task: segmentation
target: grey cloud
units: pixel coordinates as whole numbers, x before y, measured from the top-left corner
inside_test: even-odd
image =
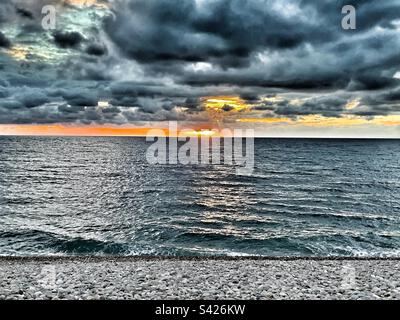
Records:
[[[270,10],[272,2],[260,0],[249,1],[225,0],[205,2],[199,7],[194,0],[183,1],[177,0],[169,1],[147,0],[123,1],[118,3],[116,7],[116,19],[109,18],[105,23],[105,27],[109,35],[126,55],[138,61],[145,63],[152,63],[170,61],[192,62],[207,61],[214,63],[224,68],[231,67],[241,68],[249,65],[252,53],[267,48],[278,50],[291,49],[301,45],[307,41],[315,42],[332,40],[332,33],[321,28],[316,28],[309,22],[296,16],[289,19],[276,12]]]
[[[14,110],[19,109],[24,107],[22,103],[18,101],[10,99],[2,99],[4,100],[0,101],[0,107],[6,109],[10,110]]]
[[[400,4],[394,0],[382,5],[372,1],[358,1],[354,3],[360,12],[360,28],[358,34],[370,31],[370,35],[357,38],[355,32],[346,32],[341,29],[341,8],[349,1],[292,1],[293,6],[298,8],[305,18],[298,14],[287,15],[285,6],[273,8],[279,1],[256,0],[250,2],[221,0],[197,5],[195,1],[174,1],[121,1],[115,8],[116,19],[106,19],[105,28],[110,37],[127,56],[145,65],[147,72],[163,73],[167,72],[176,77],[177,82],[193,86],[223,85],[254,86],[265,88],[280,88],[296,90],[323,89],[374,90],[394,86],[394,81],[382,73],[394,67],[395,61],[388,65],[387,61],[394,50],[389,51],[385,45],[390,39],[392,44],[400,49],[398,33],[383,33],[376,37],[372,31],[375,26],[396,19],[395,13],[400,8]],[[182,66],[194,62],[209,62],[215,67],[207,73],[198,74],[182,71]],[[281,52],[279,62],[269,66],[255,65],[259,52],[266,52],[272,56],[277,52]],[[332,50],[340,51],[335,62],[330,55]],[[367,58],[377,55],[373,66]],[[315,67],[316,55],[320,61],[320,65]],[[268,68],[268,73],[261,74],[262,68]]]
[[[58,109],[59,112],[65,114],[76,114],[85,110],[85,107],[83,106],[71,106],[67,104],[63,104],[59,106]]]
[[[11,42],[0,30],[0,48],[9,48],[11,46]]]
[[[17,14],[24,18],[32,20],[33,18],[34,20],[34,16],[32,12],[26,9],[22,8],[16,7],[16,10]]]
[[[53,35],[55,43],[60,47],[63,48],[76,48],[84,41],[84,37],[78,32],[69,32],[55,31]]]
[[[308,100],[299,106],[298,105],[294,105],[289,102],[279,106],[274,110],[275,114],[283,116],[299,116],[317,114],[328,117],[340,117],[343,111],[346,104],[347,104],[347,100],[340,98],[329,97],[321,96],[323,97],[313,98]]]
[[[62,96],[65,100],[69,104],[73,106],[97,106],[99,99],[96,93],[92,91],[86,90],[79,90],[75,91],[63,91]]]
[[[248,92],[246,92],[240,95],[241,100],[242,99],[248,103],[254,104],[260,101],[260,96],[254,93]]]
[[[9,96],[9,93],[8,89],[4,88],[5,87],[0,86],[0,99],[3,98],[5,98]]]
[[[33,108],[44,104],[50,101],[46,94],[43,93],[39,91],[25,88],[25,89],[21,90],[24,91],[16,96],[16,100],[17,100],[27,108]]]
[[[171,119],[201,119],[204,108],[200,98],[207,96],[226,95],[240,96],[246,103],[253,105],[252,112],[267,112],[271,116],[295,117],[312,114],[339,117],[345,114],[355,114],[367,117],[398,112],[400,81],[392,77],[400,68],[400,36],[396,25],[400,4],[398,0],[376,1],[335,1],[291,0],[289,5],[285,2],[274,0],[254,0],[250,1],[230,0],[200,1],[188,0],[124,0],[112,2],[115,19],[107,14],[102,25],[61,29],[50,35],[39,28],[40,8],[45,4],[57,4],[61,14],[69,9],[56,0],[21,1],[3,0],[0,9],[0,26],[13,24],[13,32],[0,33],[0,48],[15,45],[44,44],[44,50],[61,51],[64,58],[53,61],[35,61],[28,55],[26,61],[18,61],[2,53],[8,51],[1,48],[0,65],[3,79],[0,83],[0,122],[5,123],[44,123],[48,122],[115,123],[142,121],[161,121]],[[341,6],[352,3],[357,9],[357,31],[345,31],[341,29]],[[276,95],[308,96],[306,102],[294,105],[289,98],[279,102],[267,102],[260,98]],[[360,99],[360,106],[350,110],[345,109],[346,103],[355,98]],[[70,10],[68,18],[85,13],[81,7]],[[97,108],[98,100],[108,100],[110,107]],[[228,111],[233,107],[228,105],[223,108]]]
[[[109,114],[117,114],[121,112],[121,111],[118,107],[112,106],[113,107],[109,107],[101,110],[102,113]]]
[[[90,55],[98,56],[102,56],[106,54],[107,54],[107,50],[106,46],[105,46],[101,44],[93,43],[94,44],[89,44],[86,49],[86,53],[87,53]]]

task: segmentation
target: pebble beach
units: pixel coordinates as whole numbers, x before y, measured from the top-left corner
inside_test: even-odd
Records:
[[[0,299],[32,299],[37,300],[60,299],[185,299],[236,299],[267,300],[294,299],[400,299],[400,259],[284,259],[234,258],[230,259],[212,258],[167,258],[134,257],[130,258],[0,258]]]

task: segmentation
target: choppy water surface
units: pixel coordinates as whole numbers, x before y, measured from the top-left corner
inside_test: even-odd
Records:
[[[400,140],[357,140],[257,139],[255,143],[255,169],[252,176],[238,176],[234,167],[226,165],[201,165],[197,166],[167,165],[149,165],[144,158],[148,145],[143,138],[58,138],[0,137],[0,255],[47,255],[51,254],[74,255],[137,255],[141,254],[170,255],[259,255],[280,256],[295,255],[308,256],[312,255],[325,256],[331,255],[400,256]]]

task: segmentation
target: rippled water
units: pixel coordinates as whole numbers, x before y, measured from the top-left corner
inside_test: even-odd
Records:
[[[255,143],[255,169],[252,176],[238,176],[234,167],[226,165],[201,165],[197,166],[167,165],[149,165],[145,160],[145,151],[149,145],[143,138],[56,138],[0,137],[0,255],[92,254],[135,255],[142,254],[185,255],[286,255],[317,256],[339,255],[400,256],[400,140],[325,140],[257,139]]]

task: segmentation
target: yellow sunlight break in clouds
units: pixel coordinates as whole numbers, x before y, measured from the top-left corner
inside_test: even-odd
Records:
[[[29,53],[29,49],[19,45],[16,45],[7,51],[10,56],[16,60],[26,60],[26,58]]]
[[[362,117],[352,116],[345,116],[340,118],[330,117],[326,117],[315,115],[310,115],[308,116],[302,116],[295,120],[288,118],[247,118],[237,119],[237,122],[254,123],[283,123],[293,125],[299,125],[319,127],[343,127],[359,125],[372,125],[395,126],[400,126],[400,115],[378,116],[370,120]]]
[[[77,6],[92,6],[94,5],[100,7],[107,8],[108,6],[104,3],[98,3],[98,1],[96,0],[66,0],[67,3]]]
[[[232,108],[232,110],[236,111],[240,111],[248,109],[249,107],[240,97],[232,96],[217,96],[213,97],[207,97],[203,99],[203,103],[207,110],[221,111],[226,107],[228,106]]]
[[[240,97],[234,96],[210,96],[201,99],[202,103],[209,117],[212,121],[218,125],[222,122],[224,118],[236,113],[238,113],[250,109],[250,106],[243,101]]]

